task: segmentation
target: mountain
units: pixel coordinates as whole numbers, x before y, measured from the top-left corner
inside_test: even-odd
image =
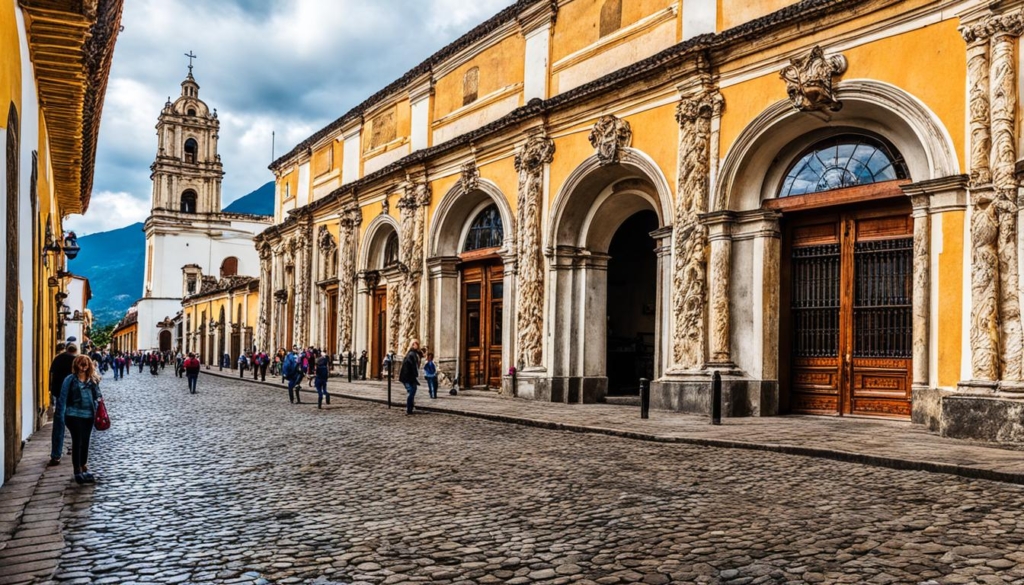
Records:
[[[269,181],[258,189],[242,197],[228,205],[223,211],[230,212],[252,214],[270,216],[274,215],[274,193],[275,185],[274,181]]]
[[[97,328],[119,321],[130,306],[142,296],[145,265],[145,236],[142,223],[136,223],[120,229],[83,236],[78,239],[81,250],[75,260],[69,261],[69,271],[87,277],[93,294],[89,304]],[[273,215],[274,199],[274,182],[271,181],[230,204],[224,211],[262,215]]]
[[[137,223],[115,230],[87,235],[77,238],[81,250],[76,258],[68,262],[68,271],[89,278],[92,297],[88,305],[93,313],[95,326],[99,327],[119,321],[126,311],[142,294],[144,271],[145,236],[142,223]]]

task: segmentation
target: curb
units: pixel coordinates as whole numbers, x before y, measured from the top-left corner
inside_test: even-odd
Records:
[[[937,462],[895,458],[840,450],[809,447],[779,443],[757,443],[745,441],[688,437],[663,437],[646,433],[608,428],[538,420],[529,418],[469,411],[464,411],[417,405],[415,409],[426,412],[469,417],[502,423],[560,431],[603,435],[642,441],[669,444],[681,444],[707,447],[751,450],[826,459],[905,471],[920,471],[958,476],[968,479],[977,479],[1024,485],[1024,473],[1015,473]],[[202,371],[207,374],[218,377],[246,381],[257,385],[287,388],[287,384],[272,382],[259,382],[247,377],[230,376],[217,372]],[[332,397],[382,404],[387,404],[387,399],[332,392]],[[314,393],[306,388],[303,392]]]

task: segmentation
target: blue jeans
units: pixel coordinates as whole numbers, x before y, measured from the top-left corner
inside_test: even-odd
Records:
[[[325,398],[328,394],[327,389],[327,379],[314,378],[314,385],[316,389],[318,397],[318,401]]]
[[[112,367],[114,381],[119,379],[119,375],[118,370],[116,367]]]
[[[51,459],[56,460],[60,460],[62,456],[66,428],[65,425],[65,420],[55,414],[53,421],[53,426],[51,440]]]
[[[437,398],[437,393],[438,385],[436,376],[424,376],[428,387],[428,393],[430,398],[435,399]]]
[[[405,382],[407,383],[403,383],[407,391],[407,403],[406,408],[407,414],[412,414],[413,412],[415,395],[417,390],[417,383],[409,383]]]
[[[302,377],[300,374],[295,374],[292,378],[288,380],[288,389],[290,401],[301,402],[300,393]],[[292,394],[294,389],[294,395]]]
[[[188,385],[190,393],[196,393],[196,388],[198,376],[193,376],[189,375],[191,376],[187,376]]]

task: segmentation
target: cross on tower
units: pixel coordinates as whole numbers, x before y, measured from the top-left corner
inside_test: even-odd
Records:
[[[189,75],[193,74],[192,73],[193,65],[192,60],[198,57],[190,50],[189,52],[184,55],[189,58],[189,66],[188,64],[189,71]]]

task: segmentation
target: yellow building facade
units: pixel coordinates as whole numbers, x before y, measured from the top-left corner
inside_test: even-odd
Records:
[[[578,403],[637,393],[641,379],[650,380],[654,407],[687,412],[709,412],[713,373],[723,378],[723,411],[732,417],[803,413],[878,416],[912,420],[949,436],[1024,441],[1024,345],[1019,306],[1018,152],[1021,148],[1019,76],[1024,4],[911,0],[717,0],[521,0],[477,27],[300,144],[270,167],[277,177],[276,224],[255,239],[261,259],[256,344],[260,349],[314,345],[333,353],[368,351],[372,375],[387,352],[402,352],[414,338],[431,348],[445,377],[526,399]]]
[[[259,283],[257,278],[237,276],[218,279],[214,277],[205,277],[197,294],[188,296],[183,300],[182,325],[184,354],[195,353],[204,365],[219,365],[224,355],[228,355],[229,368],[236,368],[239,355],[253,351],[256,324],[259,307],[258,301]]]
[[[0,141],[5,145],[0,166],[0,184],[4,189],[0,212],[5,221],[4,266],[6,271],[0,289],[4,299],[3,328],[0,352],[4,357],[3,388],[0,405],[3,415],[3,482],[14,474],[24,440],[43,424],[50,403],[48,372],[57,341],[63,337],[69,279],[64,258],[77,252],[75,239],[63,233],[62,222],[67,215],[86,212],[90,198],[98,128],[113,49],[120,24],[122,0],[61,1],[0,0]]]

